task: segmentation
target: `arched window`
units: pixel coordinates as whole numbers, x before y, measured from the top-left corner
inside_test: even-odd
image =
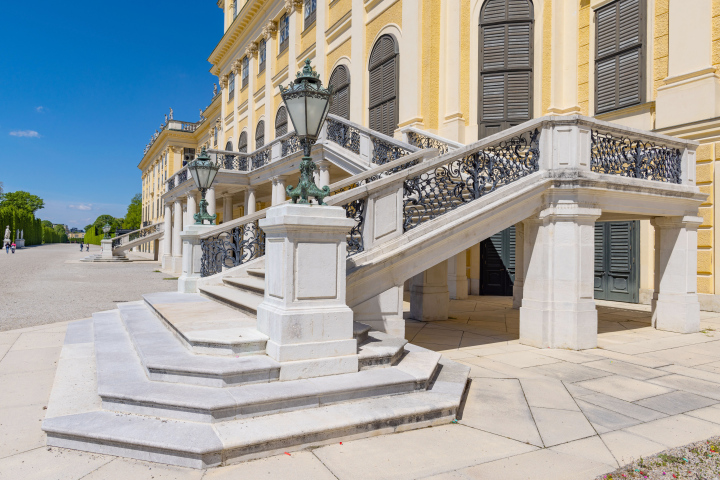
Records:
[[[398,124],[398,54],[397,45],[393,37],[389,35],[383,35],[378,39],[370,55],[369,68],[370,85],[369,90],[369,106],[370,128],[384,134],[392,136]]]
[[[264,121],[259,121],[256,127],[255,140],[255,148],[258,149],[264,146]]]
[[[287,111],[285,107],[281,106],[277,112],[275,123],[275,137],[277,138],[284,135],[288,132],[288,122]]]
[[[483,138],[526,121],[532,118],[533,62],[533,7],[530,0],[488,0],[481,11],[480,22],[479,109],[479,137]]]
[[[258,69],[258,74],[265,70],[266,60],[266,40],[262,39],[259,44],[258,49],[258,58],[259,62]]]
[[[243,131],[240,136],[239,138],[238,145],[238,151],[242,153],[247,153],[248,140],[246,131]]]
[[[225,149],[227,151],[233,151],[233,148],[232,141],[228,141],[226,144]]]
[[[344,65],[340,65],[334,69],[334,70],[330,77],[328,84],[333,87],[335,93],[330,106],[329,113],[348,119],[350,116],[350,77],[348,68]]]

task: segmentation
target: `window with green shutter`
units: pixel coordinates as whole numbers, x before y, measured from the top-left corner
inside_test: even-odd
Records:
[[[281,106],[278,110],[276,115],[275,124],[275,136],[276,138],[280,137],[284,135],[288,132],[288,122],[287,111],[285,107]]]
[[[334,94],[331,101],[329,113],[348,119],[350,118],[350,78],[348,68],[343,65],[339,65],[334,70],[329,79],[329,85],[333,87]]]
[[[644,0],[618,0],[596,10],[596,38],[595,83],[596,113],[599,114],[626,107],[643,103],[645,96],[645,55]]]
[[[391,137],[398,125],[398,54],[397,45],[393,37],[389,35],[383,35],[377,41],[370,55],[369,68],[369,106],[370,128]]]

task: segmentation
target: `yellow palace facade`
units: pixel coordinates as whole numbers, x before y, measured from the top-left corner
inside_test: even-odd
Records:
[[[702,309],[720,310],[720,276],[715,275],[718,235],[715,228],[720,212],[715,208],[716,166],[720,154],[720,0],[219,0],[225,30],[208,59],[220,88],[198,122],[167,122],[147,148],[140,164],[143,181],[143,220],[149,223],[162,221],[164,182],[204,145],[224,151],[252,152],[292,129],[278,89],[291,81],[306,59],[310,59],[324,83],[332,85],[337,93],[330,112],[363,126],[402,140],[411,127],[463,145],[540,116],[579,114],[701,142],[697,155],[697,183],[708,197],[700,212],[704,220],[698,235],[698,286]],[[653,232],[649,221],[603,226],[596,228],[596,298],[648,303],[653,283]],[[514,278],[514,233],[501,232],[466,253],[470,294],[506,294],[509,285],[492,285],[488,264],[506,270],[506,284]],[[243,214],[247,208],[233,209],[233,199],[226,218]],[[258,209],[270,204],[259,201]]]

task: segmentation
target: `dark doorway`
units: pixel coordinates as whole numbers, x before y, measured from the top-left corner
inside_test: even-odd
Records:
[[[600,222],[595,224],[595,275],[594,286],[596,299],[635,303],[639,302],[639,262],[637,258],[639,254],[639,234],[640,226],[638,221],[631,221],[627,222]]]
[[[515,225],[481,242],[481,260],[480,295],[512,296],[515,276]]]

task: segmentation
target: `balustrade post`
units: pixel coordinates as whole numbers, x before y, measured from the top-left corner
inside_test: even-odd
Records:
[[[330,185],[330,171],[329,173],[330,162],[324,159],[316,162],[318,177],[318,181],[315,182],[319,188]]]
[[[207,210],[209,215],[216,215],[216,200],[215,187],[211,186],[206,192]]]
[[[274,143],[273,143],[271,147],[271,156],[270,161],[273,162],[279,160],[282,156],[282,141],[278,141]]]
[[[172,271],[177,273],[181,271],[182,265],[182,247],[180,235],[183,227],[183,210],[181,200],[175,199],[173,206],[172,231]]]
[[[372,151],[373,149],[372,140],[369,135],[364,132],[360,132],[360,156],[363,161],[370,165],[372,157]]]
[[[163,254],[161,264],[162,270],[169,269],[172,256],[172,204],[167,202],[166,201],[164,208],[164,221],[163,244]]]
[[[255,188],[247,188],[245,191],[245,202],[244,215],[249,215],[255,213],[256,209]]]
[[[197,284],[201,277],[202,251],[200,237],[207,231],[216,227],[213,225],[200,225],[190,224],[182,231],[180,235],[182,242],[182,272],[178,280],[178,292],[183,293],[197,293]]]

